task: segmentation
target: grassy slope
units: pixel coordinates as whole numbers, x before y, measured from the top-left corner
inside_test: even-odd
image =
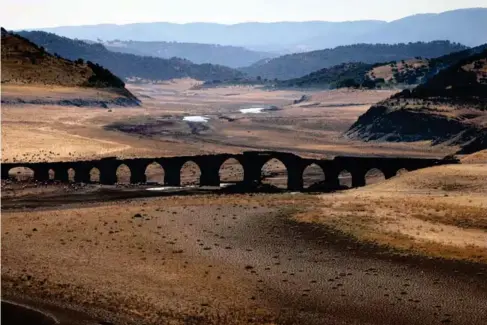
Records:
[[[440,71],[470,56],[481,52],[487,48],[487,44],[481,46],[456,52],[431,59],[421,58],[416,58],[396,61],[377,63],[372,64],[359,62],[355,63],[346,63],[323,69],[316,71],[302,77],[279,82],[278,86],[291,87],[324,88],[360,87],[371,88],[408,87],[426,82]]]
[[[321,197],[321,202],[295,216],[296,221],[323,224],[361,240],[389,247],[404,252],[412,252],[429,256],[473,261],[487,263],[487,164],[469,164],[434,167],[404,174],[385,181],[361,188]]]
[[[2,83],[9,84],[36,84],[53,85],[73,87],[79,86],[84,87],[115,88],[124,89],[124,83],[118,78],[102,67],[92,64],[76,63],[48,53],[42,48],[17,35],[8,33],[2,29]]]

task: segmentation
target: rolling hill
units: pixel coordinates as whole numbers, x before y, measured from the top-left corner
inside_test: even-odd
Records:
[[[344,63],[327,68],[319,70],[299,78],[296,78],[283,81],[277,82],[277,86],[282,87],[315,88],[330,89],[345,87],[357,87],[365,82],[365,77],[376,65],[358,62],[353,62],[351,63]]]
[[[72,87],[81,87],[112,88],[127,95],[131,95],[125,88],[124,82],[109,71],[98,65],[91,62],[72,61],[47,53],[44,48],[39,47],[21,36],[9,33],[2,27],[1,32],[2,45],[1,50],[2,73],[1,78],[2,84],[27,84],[54,85]]]
[[[417,58],[391,62],[371,64],[361,63],[346,63],[317,71],[302,77],[279,82],[276,84],[281,87],[327,88],[331,88],[352,87],[356,88],[409,87],[412,85],[418,85],[425,82],[442,70],[468,57],[481,52],[487,48],[487,44],[480,46],[445,55],[437,58],[429,59]]]
[[[390,22],[378,21],[329,22],[323,21],[262,23],[245,23],[230,25],[211,23],[198,23],[178,24],[162,22],[119,25],[108,24],[85,26],[66,26],[51,28],[38,29],[71,38],[85,39],[94,41],[101,39],[105,41],[118,39],[124,41],[156,41],[202,43],[241,46],[258,51],[275,52],[282,54],[310,51],[360,43],[374,44],[379,43],[393,44],[403,42],[446,40],[472,46],[476,46],[487,43],[487,33],[471,31],[487,31],[487,8],[473,8],[448,11],[437,14],[422,14],[410,16]],[[324,66],[313,69],[326,68]]]
[[[211,44],[168,42],[153,42],[131,41],[124,41],[116,40],[114,41],[108,41],[101,43],[110,51],[140,55],[158,57],[168,59],[175,57],[186,59],[198,64],[204,64],[206,63],[227,66],[233,68],[248,66],[262,59],[276,57],[277,55],[272,53],[252,51],[242,47],[217,45]]]
[[[218,79],[220,80],[231,79],[242,76],[241,72],[227,67],[209,64],[195,64],[188,60],[177,58],[166,59],[114,52],[107,50],[102,44],[94,43],[90,44],[79,40],[75,40],[49,33],[35,31],[33,32],[21,32],[19,34],[34,43],[45,48],[46,52],[55,53],[72,60],[80,58],[100,64],[106,67],[118,76],[122,78],[138,78],[150,80],[165,80],[177,78],[189,77],[200,80],[209,80]]]
[[[439,144],[457,145],[461,147],[460,153],[470,153],[487,148],[487,48],[483,52],[468,57],[439,72],[425,83],[418,86],[412,90],[405,90],[380,103],[373,106],[356,121],[346,133],[347,137],[369,141],[407,141],[405,142],[428,140],[434,145]]]
[[[242,68],[241,71],[253,77],[261,76],[262,78],[273,79],[277,78],[283,80],[301,77],[312,72],[344,63],[353,62],[371,63],[395,61],[417,57],[432,58],[458,51],[465,50],[465,46],[447,41],[435,41],[427,43],[420,42],[404,44],[404,43],[391,45],[383,44],[358,44],[347,46],[341,46],[336,48],[288,55],[283,56],[258,62],[249,67]]]

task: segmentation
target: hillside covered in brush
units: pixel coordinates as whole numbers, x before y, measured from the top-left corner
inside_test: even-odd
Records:
[[[353,63],[345,63],[337,65],[314,72],[299,78],[298,78],[277,82],[278,87],[291,87],[314,88],[326,88],[356,87],[365,86],[365,77],[376,65],[359,62]]]
[[[430,59],[417,57],[412,59],[373,64],[361,63],[346,63],[317,71],[302,77],[279,82],[278,85],[284,87],[325,88],[340,88],[344,87],[361,88],[366,88],[370,89],[375,88],[408,87],[418,85],[425,82],[442,70],[452,65],[473,55],[481,52],[487,48],[487,44],[477,47],[456,52],[439,57]]]
[[[429,43],[418,42],[414,43],[389,45],[385,44],[358,44],[347,46],[340,46],[335,48],[309,52],[287,55],[276,58],[263,60],[240,70],[252,77],[260,76],[261,78],[286,80],[301,77],[316,71],[345,63],[354,62],[360,62],[370,64],[374,64],[378,62],[387,62],[411,59],[416,57],[429,58],[439,57],[451,53],[467,49],[467,47],[457,43],[452,43],[448,41],[434,41]]]
[[[416,141],[429,140],[435,145],[441,143],[451,145],[457,145],[461,147],[461,153],[470,153],[487,148],[487,50],[464,59],[441,71],[423,84],[418,86],[412,90],[405,90],[380,103],[373,106],[357,120],[347,132],[348,137],[368,141],[372,140],[387,141]]]
[[[177,78],[189,77],[200,80],[222,80],[231,79],[242,76],[241,72],[227,67],[209,64],[195,64],[188,60],[177,58],[166,59],[123,53],[113,52],[106,49],[102,44],[94,43],[90,44],[79,40],[75,40],[44,32],[35,31],[31,32],[20,32],[19,34],[40,46],[44,47],[46,51],[73,60],[80,58],[94,62],[104,66],[121,78],[138,78],[150,80],[167,80]]]

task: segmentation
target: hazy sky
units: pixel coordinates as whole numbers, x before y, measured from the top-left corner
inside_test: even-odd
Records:
[[[41,27],[51,27],[63,25],[78,25],[108,23],[123,24],[127,23],[163,21],[180,23],[193,22],[214,22],[231,24],[240,22],[259,21],[265,22],[278,21],[297,21],[318,20],[335,21],[358,20],[365,19],[392,20],[418,13],[429,13],[440,12],[459,8],[478,7],[487,7],[487,0],[75,0],[1,0],[0,9],[0,24],[8,29],[15,29]]]

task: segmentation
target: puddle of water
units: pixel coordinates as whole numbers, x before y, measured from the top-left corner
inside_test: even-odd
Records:
[[[168,186],[156,187],[148,188],[145,190],[152,191],[162,191],[169,190],[193,188],[197,188],[199,186],[193,185],[189,185],[191,186]]]
[[[255,114],[262,113],[263,109],[264,111],[265,109],[266,108],[262,107],[250,108],[240,109],[240,112],[244,114],[248,114],[251,113]]]
[[[193,122],[202,123],[206,123],[209,119],[208,117],[200,116],[185,116],[184,118],[183,116],[183,121]]]
[[[179,189],[196,188],[200,186],[194,185],[190,185],[188,186],[165,186],[148,188],[145,190],[152,191],[162,191]],[[230,186],[234,185],[234,183],[220,183],[220,187],[224,188]]]
[[[167,186],[163,186],[165,187],[160,187],[148,188],[145,190],[152,191],[161,191],[173,189],[181,189],[184,187],[177,187]]]

